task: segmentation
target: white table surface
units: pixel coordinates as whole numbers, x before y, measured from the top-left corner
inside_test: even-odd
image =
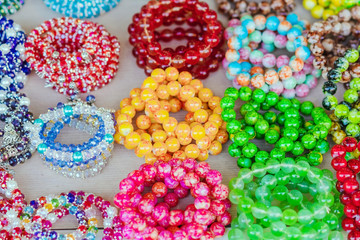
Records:
[[[133,151],[116,144],[109,163],[99,175],[85,180],[79,179],[68,179],[45,167],[38,153],[34,153],[33,157],[25,163],[16,167],[15,178],[28,201],[47,194],[66,192],[73,190],[82,190],[99,195],[112,202],[114,196],[118,191],[118,185],[121,179],[125,178],[129,172],[138,168],[145,160],[136,157]],[[114,109],[118,109],[120,100],[128,96],[131,89],[140,86],[145,77],[143,70],[136,65],[136,61],[131,52],[132,48],[128,41],[129,35],[127,31],[128,26],[132,21],[132,17],[148,1],[144,0],[122,0],[115,9],[93,20],[104,25],[110,33],[117,36],[121,44],[120,68],[113,82],[101,89],[92,93],[96,98],[96,105]],[[50,107],[56,106],[59,101],[66,101],[66,97],[48,88],[44,88],[44,80],[40,79],[35,73],[31,73],[24,91],[31,100],[30,108],[36,118]],[[23,8],[19,12],[9,17],[22,26],[27,33],[47,19],[62,16],[48,9],[41,0],[27,0]],[[237,176],[238,170],[235,158],[230,157],[227,153],[228,142],[223,148],[223,152],[217,156],[211,156],[208,160],[212,168],[219,170],[223,175],[223,183],[228,184],[231,178]],[[212,73],[209,78],[203,82],[205,86],[212,89],[216,95],[222,97],[225,89],[232,85],[225,77],[225,71],[221,67],[216,73]],[[65,128],[58,138],[64,143],[80,143],[88,137],[78,131],[72,132]],[[68,231],[77,227],[74,219],[70,217],[62,220],[55,224],[56,229]],[[321,84],[306,97],[320,107],[322,98]],[[301,2],[297,0],[296,12],[304,19],[313,20],[308,12],[303,9]],[[327,154],[321,167],[331,168],[329,154]],[[215,0],[206,0],[212,9],[217,9]],[[219,14],[220,20],[226,24],[227,20],[223,15]],[[264,142],[256,142],[262,144],[260,148],[264,149]],[[226,236],[219,239],[228,239]],[[271,148],[267,145],[266,150]]]

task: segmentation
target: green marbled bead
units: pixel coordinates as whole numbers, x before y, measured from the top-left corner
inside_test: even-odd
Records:
[[[239,97],[242,101],[246,102],[250,101],[252,95],[252,91],[249,87],[245,86],[246,87],[241,87],[239,90]]]
[[[227,88],[224,93],[224,97],[230,97],[236,101],[239,97],[239,92],[236,88],[232,87],[228,88]]]

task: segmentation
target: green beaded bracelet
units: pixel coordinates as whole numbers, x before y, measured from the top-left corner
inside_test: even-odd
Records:
[[[286,240],[299,239],[327,239],[338,240],[343,239],[342,235],[339,231],[341,228],[341,219],[343,214],[342,207],[339,198],[339,194],[336,190],[335,183],[332,172],[326,169],[322,170],[315,167],[311,167],[307,161],[302,161],[296,162],[291,158],[285,158],[280,162],[277,160],[269,160],[266,164],[260,163],[254,163],[251,168],[244,168],[239,171],[238,177],[231,180],[229,184],[230,190],[229,198],[231,202],[237,206],[237,217],[233,219],[229,235],[229,240],[247,239],[244,234],[251,240],[270,239],[282,239]]]
[[[233,143],[229,146],[228,151],[231,156],[238,158],[238,167],[250,167],[252,163],[251,159],[254,158],[256,162],[260,162],[264,163],[269,159],[273,158],[278,155],[285,157],[285,153],[291,153],[295,156],[301,156],[307,149],[309,152],[307,158],[310,164],[316,166],[322,162],[322,154],[326,153],[329,149],[329,144],[326,139],[331,125],[331,121],[323,108],[316,107],[309,101],[301,103],[296,99],[288,99],[280,97],[274,92],[265,93],[262,89],[256,89],[253,91],[248,87],[243,87],[238,90],[234,88],[228,88],[225,93],[220,103],[222,110],[222,118],[227,124],[227,130]],[[259,150],[255,144],[249,141],[254,138],[263,139],[270,144],[274,144],[275,148],[269,153]],[[238,120],[234,108],[237,98],[245,102],[240,108],[240,114],[242,118]],[[315,121],[306,121],[300,113],[306,116],[311,116]],[[280,113],[277,113],[269,110],[274,107]],[[260,109],[265,111],[262,115]]]

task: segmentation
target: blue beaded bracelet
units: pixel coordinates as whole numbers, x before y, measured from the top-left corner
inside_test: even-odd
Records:
[[[47,7],[51,8],[52,10],[69,17],[80,18],[80,19],[85,18],[94,18],[99,16],[105,13],[110,11],[112,8],[116,7],[120,0],[43,0]]]
[[[56,108],[51,109],[45,114],[40,115],[40,117],[34,121],[34,125],[31,129],[31,142],[33,149],[37,149],[47,166],[56,171],[68,177],[83,178],[93,176],[99,173],[106,164],[113,148],[113,136],[115,132],[113,116],[110,111],[102,108],[98,108],[91,104],[92,98],[87,97],[88,104],[81,101],[75,101],[67,103],[59,103]],[[58,135],[65,124],[86,132],[93,136],[85,143],[76,145],[74,144],[67,145],[55,141]]]

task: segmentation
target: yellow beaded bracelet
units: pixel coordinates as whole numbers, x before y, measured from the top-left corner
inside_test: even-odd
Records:
[[[117,126],[114,138],[116,142],[123,145],[128,149],[134,149],[137,157],[145,157],[146,163],[153,163],[159,159],[167,161],[173,158],[183,159],[188,158],[192,158],[202,161],[206,160],[209,154],[216,155],[220,153],[222,149],[222,144],[226,143],[228,139],[228,135],[226,131],[226,123],[222,121],[220,103],[221,98],[214,95],[212,91],[208,88],[204,88],[202,82],[197,79],[193,79],[191,73],[184,71],[180,73],[176,68],[170,67],[165,70],[155,68],[150,77],[146,78],[140,88],[135,88],[130,91],[130,97],[123,99],[120,103],[120,109],[116,113]],[[188,112],[185,117],[185,121],[179,122],[173,117],[169,113],[176,113],[183,109]],[[137,112],[144,111],[144,114],[136,116]],[[133,123],[134,117],[135,119],[136,131]]]

